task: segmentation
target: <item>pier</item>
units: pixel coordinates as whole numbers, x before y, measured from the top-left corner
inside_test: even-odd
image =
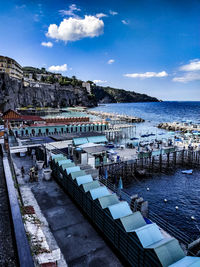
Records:
[[[105,169],[106,169],[110,178],[112,182],[118,181],[120,176],[125,184],[129,184],[132,179],[136,179],[136,177],[152,175],[153,173],[157,173],[168,172],[173,170],[178,167],[187,168],[200,168],[200,150],[196,151],[192,150],[176,150],[173,147],[151,152],[141,152],[137,154],[134,159],[125,160],[116,162],[110,162],[106,164],[96,167],[100,170],[99,171],[101,177],[104,177]]]
[[[95,116],[98,116],[102,118],[103,119],[109,119],[107,118],[117,121],[121,121],[131,123],[135,123],[144,122],[144,119],[132,116],[120,114],[104,112],[89,110],[84,111],[88,114]]]
[[[159,128],[171,131],[179,131],[183,133],[186,133],[194,131],[200,132],[200,125],[198,124],[187,123],[185,122],[186,123],[174,122],[171,123],[169,122],[165,123],[161,123],[158,125],[158,129]]]

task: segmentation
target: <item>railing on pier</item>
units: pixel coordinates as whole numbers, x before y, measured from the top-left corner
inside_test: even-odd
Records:
[[[160,153],[156,155],[149,152],[141,153],[139,157],[131,160],[119,160],[116,162],[109,162],[105,164],[98,166],[99,172],[102,177],[105,170],[106,169],[110,177],[114,180],[117,175],[118,178],[121,177],[124,182],[133,180],[131,179],[136,179],[136,172],[141,170],[145,171],[145,175],[156,173],[169,172],[167,171],[173,170],[177,167],[188,168],[193,168],[200,167],[200,150],[195,151],[191,150],[171,150],[167,149],[165,153]]]

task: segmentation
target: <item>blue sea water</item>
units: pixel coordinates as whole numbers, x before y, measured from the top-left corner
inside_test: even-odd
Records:
[[[172,225],[194,239],[199,238],[200,236],[200,171],[196,169],[192,175],[183,175],[180,170],[176,170],[173,174],[167,175],[162,174],[151,177],[138,180],[133,180],[130,186],[124,190],[128,192],[128,193],[133,194],[137,193],[145,199],[149,201],[149,207],[150,209]],[[145,119],[145,123],[137,124],[138,132],[153,131],[157,131],[156,125],[157,125],[161,122],[169,122],[176,121],[191,120],[195,123],[200,123],[200,102],[160,102],[158,103],[133,103],[105,104],[94,109],[106,112],[115,112],[121,114],[133,115]],[[195,216],[195,220],[191,220],[191,216]],[[168,200],[166,204],[164,201],[165,197]],[[149,187],[150,191],[147,191],[147,187]],[[178,206],[178,211],[174,208]]]
[[[141,117],[147,121],[151,121],[152,124],[155,125],[161,122],[167,122],[187,120],[192,120],[196,123],[200,123],[200,102],[177,102],[179,101],[169,102],[166,101],[164,102],[130,103],[121,103],[107,104],[99,106],[94,109],[107,112],[115,112],[121,114],[134,115],[132,116]]]

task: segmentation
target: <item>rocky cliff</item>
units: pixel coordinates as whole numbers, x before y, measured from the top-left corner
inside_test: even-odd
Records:
[[[153,97],[144,94],[140,94],[132,91],[128,91],[121,89],[117,89],[109,87],[104,87],[92,85],[92,95],[88,94],[87,90],[79,85],[61,85],[58,83],[51,84],[49,83],[32,83],[31,86],[27,86],[25,87],[23,82],[18,80],[12,79],[6,73],[0,73],[0,111],[5,112],[8,108],[14,109],[18,107],[28,107],[26,106],[42,107],[47,106],[56,108],[77,105],[89,107],[93,107],[97,105],[97,103],[111,103],[134,102],[158,102],[159,100]],[[78,83],[82,85],[82,82]]]
[[[159,102],[159,100],[157,98],[149,96],[145,94],[140,94],[133,91],[127,91],[122,89],[118,89],[109,87],[95,86],[92,91],[98,103],[122,103],[141,102]]]
[[[44,106],[53,107],[63,107],[77,105],[92,107],[96,106],[97,104],[95,97],[88,94],[85,88],[77,86],[73,87],[72,85],[66,86],[62,86],[58,84],[41,84],[38,88],[37,85],[30,87],[25,87],[22,81],[15,80],[10,78],[8,74],[0,73],[0,110],[3,112],[9,108],[14,109],[18,107],[28,106],[30,105],[42,107]]]

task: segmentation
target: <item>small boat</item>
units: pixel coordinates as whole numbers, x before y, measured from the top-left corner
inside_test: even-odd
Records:
[[[190,176],[193,172],[193,170],[191,168],[190,170],[186,170],[182,171],[182,174],[190,174]]]
[[[136,137],[132,137],[132,138],[129,139],[131,140],[136,140],[140,139]]]
[[[108,143],[107,146],[109,148],[114,148],[114,144],[112,143]]]
[[[135,173],[135,175],[138,177],[146,177],[147,174],[145,170],[137,170],[136,168]]]
[[[144,134],[140,136],[143,138],[145,138],[149,136],[150,135]]]

